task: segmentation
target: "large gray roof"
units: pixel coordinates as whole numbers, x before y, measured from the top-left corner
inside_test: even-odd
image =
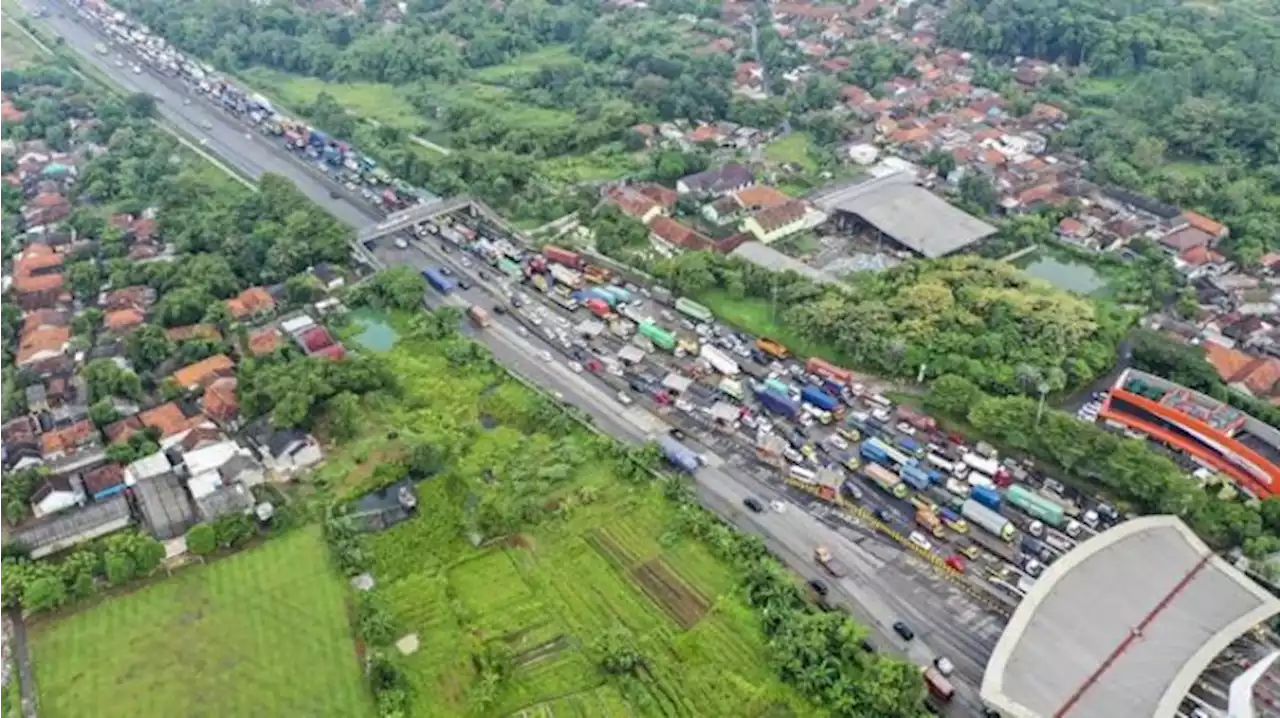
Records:
[[[773,271],[793,271],[816,282],[830,284],[839,283],[837,279],[826,273],[805,264],[762,243],[753,241],[744,243],[732,251],[730,255],[739,257]]]
[[[872,179],[829,191],[821,191],[813,198],[816,205],[827,213],[844,212],[855,215],[904,246],[928,258],[937,258],[957,251],[995,233],[995,227],[957,208],[925,189],[916,185],[913,175],[907,171]]]
[[[1280,611],[1280,602],[1218,557],[1176,517],[1147,517],[1131,520],[1079,545],[1046,571],[1016,609],[987,666],[981,690],[982,700],[1008,718],[1068,717],[1095,718],[1170,717],[1212,659],[1244,632]]]

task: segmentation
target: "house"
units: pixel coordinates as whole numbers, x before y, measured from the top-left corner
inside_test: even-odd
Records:
[[[764,209],[749,217],[743,222],[742,230],[751,234],[760,242],[767,244],[795,233],[805,228],[808,211],[804,201],[792,200],[784,204]]]
[[[662,186],[654,183],[642,183],[635,186],[640,193],[658,203],[664,213],[670,213],[676,206],[680,195],[674,190]]]
[[[1206,234],[1213,238],[1210,242],[1214,243],[1228,236],[1229,232],[1228,228],[1224,225],[1201,214],[1189,210],[1182,213],[1182,218],[1190,227]]]
[[[11,286],[19,305],[27,311],[53,307],[59,300],[64,291],[62,272],[63,264],[63,257],[55,253],[49,245],[36,243],[30,245],[16,257]]]
[[[346,349],[340,344],[335,343],[311,353],[312,357],[324,358],[332,360],[343,360],[346,356]]]
[[[135,415],[123,418],[109,424],[102,429],[103,433],[106,437],[109,443],[116,444],[128,441],[128,439],[145,428],[139,416]]]
[[[64,477],[52,476],[45,479],[36,489],[31,498],[31,506],[33,515],[37,518],[43,518],[66,510],[74,507],[83,506],[86,501],[85,491],[79,480],[73,477]]]
[[[189,388],[198,386],[205,387],[215,379],[224,376],[231,376],[234,372],[234,364],[230,358],[224,354],[218,354],[182,368],[174,372],[171,376],[180,387]]]
[[[1213,235],[1191,226],[1183,226],[1166,234],[1159,240],[1160,244],[1175,254],[1180,254],[1193,248],[1200,247],[1208,248],[1216,240]]]
[[[71,215],[71,204],[60,192],[42,192],[24,204],[22,211],[25,226],[29,228],[49,225],[60,221]]]
[[[46,326],[20,336],[18,350],[14,361],[16,366],[22,367],[33,365],[58,356],[64,355],[70,344],[71,334],[70,328],[66,326]]]
[[[130,309],[145,313],[150,306],[155,302],[157,294],[155,289],[144,285],[136,285],[118,289],[103,293],[99,298],[99,303],[106,312],[125,310]]]
[[[5,423],[0,428],[3,450],[2,466],[5,471],[16,471],[26,468],[43,464],[39,436],[41,428],[36,418],[28,413],[17,417]]]
[[[234,377],[222,377],[213,381],[206,389],[201,399],[202,409],[205,415],[214,420],[225,423],[233,422],[239,416],[239,406],[236,393],[238,380]]]
[[[41,383],[36,383],[26,387],[24,391],[25,399],[27,410],[34,413],[47,412],[50,407],[48,401],[46,387]]]
[[[771,187],[763,185],[757,185],[739,191],[735,197],[738,203],[746,210],[752,212],[784,204],[791,201],[791,197]]]
[[[1084,240],[1092,233],[1092,229],[1085,223],[1073,217],[1065,217],[1057,224],[1056,233],[1065,240],[1076,242],[1080,242]]]
[[[311,271],[312,275],[317,279],[322,287],[327,291],[333,291],[339,289],[345,285],[345,278],[341,271],[332,265],[326,263],[322,263],[314,266]],[[271,307],[267,307],[267,311],[274,306],[274,299]]]
[[[1274,404],[1280,403],[1280,358],[1254,356],[1235,349],[1231,349],[1211,341],[1204,344],[1206,359],[1226,384],[1234,388],[1258,399]]]
[[[689,133],[685,138],[691,143],[697,144],[702,143],[719,143],[723,136],[719,128],[712,124],[704,124]]]
[[[708,221],[719,226],[730,224],[741,214],[742,207],[734,196],[723,196],[701,208],[701,214]]]
[[[1204,245],[1196,245],[1180,253],[1174,261],[1175,267],[1188,278],[1192,279],[1209,274],[1215,274],[1226,270],[1229,266],[1224,256]]]
[[[606,190],[605,195],[608,201],[617,206],[622,213],[639,221],[646,224],[662,213],[662,207],[658,202],[647,196],[638,189],[627,185],[618,185]]]
[[[102,466],[85,473],[82,477],[82,482],[85,492],[95,501],[99,501],[122,492],[125,488],[124,469],[120,464],[111,463]]]
[[[145,323],[145,315],[136,309],[128,308],[105,313],[103,317],[103,324],[105,329],[112,332],[123,333],[130,331]]]
[[[720,168],[708,170],[681,178],[677,183],[677,192],[683,195],[716,196],[739,191],[753,185],[756,177],[751,169],[738,163],[731,163]]]
[[[660,247],[670,251],[686,250],[695,251],[704,249],[709,245],[710,240],[686,225],[668,217],[660,216],[649,224],[651,240]]]
[[[268,326],[250,332],[248,338],[248,352],[254,356],[260,356],[274,352],[282,346],[284,336],[275,326]]]
[[[313,436],[297,429],[276,430],[271,428],[266,420],[259,420],[248,428],[247,435],[254,446],[264,466],[269,470],[278,474],[287,475],[312,467],[324,460],[323,450]]]
[[[64,512],[31,522],[13,533],[12,540],[27,549],[32,559],[39,559],[125,528],[132,522],[132,516],[127,499],[122,495],[115,495],[75,511]]]
[[[41,446],[43,458],[47,461],[75,453],[78,449],[98,443],[97,432],[92,422],[86,419],[64,428],[44,433],[41,438]]]
[[[162,447],[167,447],[181,440],[187,432],[204,421],[204,417],[198,415],[188,416],[177,403],[171,401],[140,413],[138,417],[144,427],[156,429],[159,433],[160,442]]]
[[[220,441],[186,453],[182,455],[182,463],[188,476],[193,480],[197,477],[211,473],[218,475],[221,481],[227,483],[241,483],[250,487],[264,484],[266,477],[264,467],[249,449],[230,439]]]
[[[221,336],[217,327],[212,324],[200,323],[170,328],[166,330],[166,336],[170,341],[175,342],[194,340],[219,341]]]
[[[243,320],[251,317],[264,315],[274,310],[276,304],[264,287],[250,287],[231,299],[226,300],[226,305],[232,316],[238,320]]]

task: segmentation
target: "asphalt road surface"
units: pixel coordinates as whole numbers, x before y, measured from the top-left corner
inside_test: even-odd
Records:
[[[710,509],[742,529],[764,536],[767,543],[791,568],[810,579],[823,575],[812,559],[813,547],[823,544],[850,569],[841,581],[823,577],[832,588],[831,599],[847,608],[872,631],[872,641],[882,648],[902,651],[921,666],[942,654],[956,664],[957,715],[974,715],[977,711],[976,687],[1003,623],[977,606],[968,596],[903,551],[868,538],[868,533],[815,509],[815,514],[750,475],[748,471],[711,454],[708,466],[697,473],[699,496]],[[118,47],[103,57],[93,51],[102,36],[77,21],[69,8],[64,17],[48,16],[41,21],[64,38],[69,46],[128,91],[146,92],[157,99],[160,116],[190,136],[203,139],[205,148],[252,178],[271,171],[290,178],[301,191],[340,220],[358,229],[381,221],[381,215],[322,176],[307,163],[200,98],[187,95],[180,80],[132,71],[132,60],[117,61]],[[476,334],[500,361],[525,378],[563,396],[565,400],[586,411],[604,432],[638,443],[666,426],[643,408],[618,404],[612,393],[594,380],[575,374],[559,361],[545,362],[537,356],[547,347],[519,334],[512,317],[496,317],[492,328]],[[415,242],[402,250],[390,237],[377,240],[372,254],[384,265],[409,264],[416,269],[450,263],[455,273],[467,274],[454,263],[458,255],[442,255],[437,245]],[[477,281],[475,288],[439,300],[461,306],[472,303],[493,304],[494,298]],[[786,511],[755,515],[741,508],[747,495],[787,503]],[[917,639],[906,644],[890,628],[896,620],[906,620],[915,630]],[[40,4],[27,0],[29,10]]]

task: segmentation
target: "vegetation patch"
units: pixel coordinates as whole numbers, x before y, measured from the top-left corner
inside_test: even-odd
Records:
[[[785,136],[768,144],[765,149],[765,156],[769,161],[780,164],[790,164],[801,168],[806,171],[814,171],[817,167],[817,162],[810,156],[811,137],[804,132],[794,131]]]
[[[653,600],[684,629],[692,628],[707,612],[709,605],[707,600],[692,590],[683,580],[678,577],[661,558],[638,566],[631,571],[631,576],[641,587],[645,594]]]
[[[42,716],[69,717],[320,715],[369,716],[373,710],[358,665],[344,605],[344,583],[332,568],[318,530],[312,527],[278,538],[263,546],[201,567],[186,568],[171,578],[72,615],[35,624],[30,634]]]

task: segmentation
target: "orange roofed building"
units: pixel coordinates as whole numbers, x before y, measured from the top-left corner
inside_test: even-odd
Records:
[[[214,380],[223,376],[233,375],[235,366],[231,359],[226,354],[218,354],[182,368],[176,371],[171,375],[180,387],[187,388],[194,386],[206,387]]]
[[[275,302],[265,289],[261,287],[250,287],[231,299],[226,300],[226,304],[232,316],[239,320],[245,318],[270,312],[275,308]]]

